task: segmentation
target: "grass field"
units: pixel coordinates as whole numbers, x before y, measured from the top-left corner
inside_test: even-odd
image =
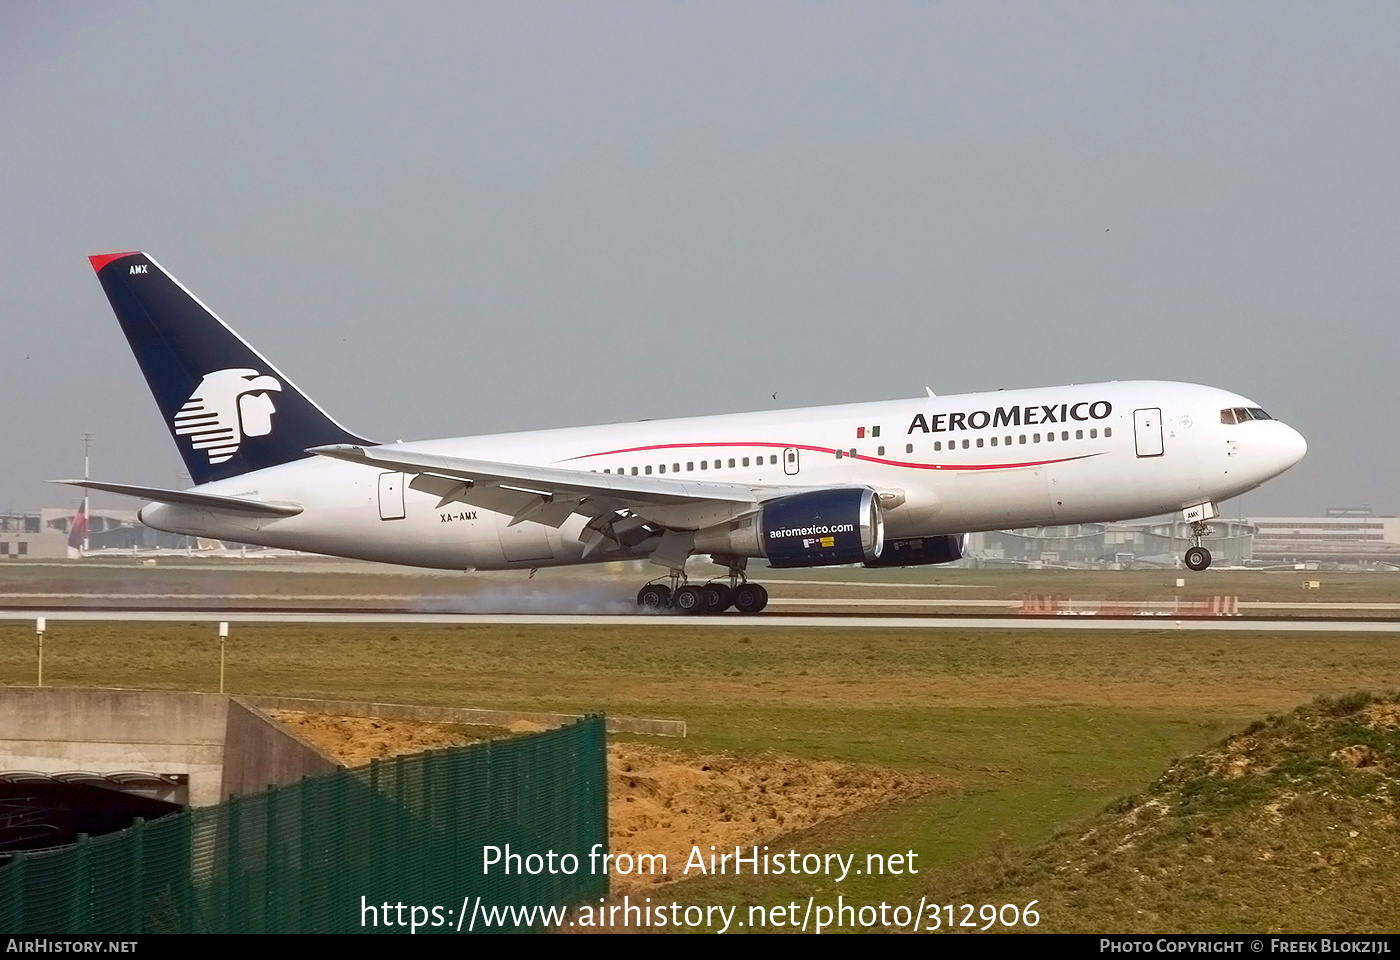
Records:
[[[1319,695],[1395,686],[1400,675],[1400,644],[1385,636],[1121,632],[947,631],[795,629],[743,625],[700,628],[642,623],[617,627],[236,626],[228,646],[229,692],[684,718],[692,735],[682,748],[753,753],[771,751],[928,771],[956,781],[957,789],[836,820],[780,842],[779,849],[864,855],[916,852],[920,874],[891,877],[705,878],[666,888],[681,902],[750,905],[806,900],[917,904],[922,896],[958,902],[984,888],[988,863],[1013,862],[1127,794],[1140,793],[1177,758],[1200,751],[1256,718],[1289,710]],[[193,690],[216,689],[219,644],[209,623],[120,624],[51,622],[45,645],[45,683]],[[0,683],[34,682],[34,637],[31,624],[0,624]],[[1040,929],[1094,929],[1093,905],[1061,898]],[[1104,923],[1115,930],[1122,918],[1105,909]]]

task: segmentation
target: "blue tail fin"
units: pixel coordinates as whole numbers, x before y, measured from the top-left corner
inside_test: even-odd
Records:
[[[345,430],[146,254],[134,252],[90,257],[91,261],[194,482],[200,484],[307,457],[306,448],[331,444],[361,444],[372,443]]]

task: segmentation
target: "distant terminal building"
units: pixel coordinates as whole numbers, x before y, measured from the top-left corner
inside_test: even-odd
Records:
[[[1377,516],[1369,506],[1329,508],[1325,517],[1256,517],[1241,519],[1220,518],[1210,521],[1211,535],[1203,541],[1217,562],[1234,566],[1269,567],[1289,566],[1373,569],[1400,569],[1400,518]],[[1136,567],[1182,567],[1181,558],[1190,541],[1189,523],[1165,519],[1131,523],[1081,524],[972,534],[969,551],[974,565],[985,567],[1062,567],[1120,569]]]
[[[43,531],[41,514],[15,513],[0,514],[0,559],[32,557],[61,557],[65,555],[67,535]]]
[[[1267,517],[1250,519],[1255,528],[1254,556],[1257,563],[1269,565],[1308,564],[1386,567],[1400,569],[1400,517],[1377,516],[1369,504],[1358,507],[1334,507],[1327,510],[1325,517]]]
[[[970,550],[979,567],[1062,567],[1122,569],[1138,566],[1179,567],[1185,551],[1191,544],[1190,524],[1183,521],[1164,520],[1144,523],[1089,523],[972,534]],[[1212,534],[1203,541],[1218,564],[1249,565],[1254,529],[1248,521],[1221,518],[1211,521]]]
[[[43,508],[36,512],[15,512],[0,514],[0,562],[10,560],[63,558],[68,556],[69,537],[77,513],[72,507]],[[170,549],[188,549],[194,545],[192,538],[157,531],[140,523],[135,510],[95,509],[89,519],[87,534],[88,549],[92,553],[107,551],[137,551],[157,548]]]

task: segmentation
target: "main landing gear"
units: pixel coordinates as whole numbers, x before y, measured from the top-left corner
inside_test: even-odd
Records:
[[[638,606],[656,611],[674,609],[688,615],[721,613],[732,607],[741,613],[756,614],[765,608],[769,600],[768,591],[760,584],[744,580],[743,562],[730,563],[730,582],[712,581],[702,584],[686,583],[683,571],[673,571],[669,578],[670,583],[654,581],[645,585],[637,595]]]
[[[1193,546],[1186,551],[1184,558],[1185,566],[1194,571],[1203,571],[1209,567],[1212,559],[1209,550],[1202,546],[1200,541],[1209,531],[1208,525],[1203,521],[1193,521],[1192,526],[1192,532]]]

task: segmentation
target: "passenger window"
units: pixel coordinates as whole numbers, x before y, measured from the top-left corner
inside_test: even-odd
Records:
[[[998,445],[998,438],[993,436],[990,440],[990,445],[994,447]],[[980,440],[979,443],[980,446]]]
[[[686,471],[694,471],[694,466],[693,462],[687,462],[686,467]]]
[[[672,472],[680,472],[680,467],[679,463],[674,463],[672,466]]]
[[[1035,433],[1033,436],[1033,442],[1037,443],[1041,442],[1041,434]]]
[[[605,469],[603,472],[606,474],[610,474],[610,469]]]
[[[1027,435],[1019,435],[1019,443],[1024,445],[1027,441]]]
[[[982,448],[984,445],[984,439],[980,437],[976,439],[976,444],[977,448]]]
[[[1048,432],[1046,435],[1047,442],[1052,442],[1055,440],[1055,436],[1054,432]]]
[[[1108,438],[1112,436],[1111,428],[1105,426],[1104,433],[1105,438]]]
[[[708,467],[708,461],[703,461],[703,459],[700,463],[700,469],[705,471]]]
[[[941,441],[934,441],[934,451],[941,451]],[[912,449],[909,451],[912,452]]]
[[[835,459],[841,459],[844,455],[842,449],[837,449],[833,452],[835,452]]]
[[[878,425],[872,427],[871,434],[872,438],[879,438],[881,429]]]
[[[962,449],[968,449],[970,445],[969,440],[965,439],[962,442]]]
[[[735,467],[736,463],[735,458],[730,458],[727,465],[731,468]]]
[[[658,470],[660,474],[666,474],[666,464],[660,464]]]
[[[770,455],[770,465],[776,465],[778,461],[777,455]]]
[[[1097,438],[1097,429],[1093,427],[1090,431],[1090,438],[1093,439]]]
[[[877,449],[877,456],[885,456],[885,447],[880,445]]]
[[[1012,444],[1012,437],[1008,435],[1004,439],[1004,445],[1008,445],[1008,446]]]
[[[646,465],[644,471],[646,475],[652,475],[652,468],[650,465]]]
[[[1082,440],[1084,437],[1082,428],[1081,430],[1076,430],[1075,438]]]
[[[913,454],[913,444],[906,444],[906,454]]]
[[[634,467],[631,468],[631,475],[635,476],[636,475],[638,474],[638,468],[634,466]]]

